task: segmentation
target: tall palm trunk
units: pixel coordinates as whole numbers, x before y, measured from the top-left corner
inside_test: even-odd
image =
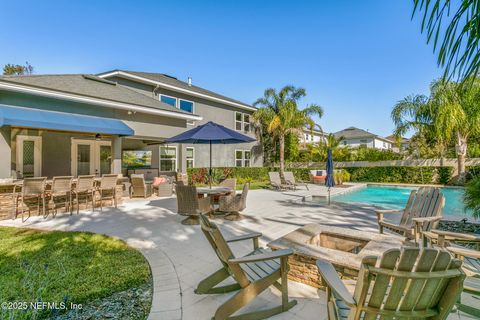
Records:
[[[456,148],[458,167],[458,172],[459,180],[462,181],[464,180],[465,172],[465,160],[467,152],[467,138],[463,136],[459,133],[457,131],[457,139]]]
[[[280,155],[279,153],[280,161],[280,175],[283,180],[284,177],[284,173],[285,165],[284,161],[285,147],[285,136],[284,134],[280,134],[279,139]]]

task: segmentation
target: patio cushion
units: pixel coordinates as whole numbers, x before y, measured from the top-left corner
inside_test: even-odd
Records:
[[[154,177],[153,181],[152,186],[159,186],[161,184],[167,183],[168,181],[169,180],[165,177]]]
[[[326,176],[314,176],[313,179],[320,180],[325,180],[326,178]]]

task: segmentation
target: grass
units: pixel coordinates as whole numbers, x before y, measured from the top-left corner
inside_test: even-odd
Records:
[[[0,302],[44,302],[85,303],[93,299],[106,297],[114,293],[147,283],[151,281],[151,275],[149,266],[143,255],[120,240],[101,235],[82,232],[62,232],[58,231],[46,232],[27,229],[0,227]],[[51,315],[52,310],[34,311],[6,310],[0,307],[0,319],[41,319]]]

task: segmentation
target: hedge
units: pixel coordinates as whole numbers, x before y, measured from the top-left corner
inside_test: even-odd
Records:
[[[443,184],[447,184],[452,177],[453,168],[449,167],[392,167],[352,167],[342,168],[351,174],[350,181],[355,182],[403,183],[412,184],[433,184],[438,183]],[[222,168],[213,168],[213,182],[217,183],[222,180],[228,178],[237,178],[240,184],[247,182],[261,182],[268,181],[268,172],[273,171],[278,171],[278,168],[260,167],[226,167]],[[188,168],[189,182],[194,184],[201,183],[207,183],[208,168]],[[293,171],[295,178],[299,181],[310,181],[309,173],[312,168],[289,168],[288,171]],[[477,171],[480,172],[480,166]]]
[[[369,182],[392,183],[423,184],[437,184],[435,183],[445,184],[449,182],[452,177],[453,168],[449,167],[396,167],[390,166],[392,167],[355,167],[343,168],[351,174],[351,182]]]

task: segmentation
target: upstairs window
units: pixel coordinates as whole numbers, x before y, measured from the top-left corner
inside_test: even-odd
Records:
[[[164,103],[168,104],[176,108],[177,106],[177,99],[174,97],[169,96],[165,95],[160,95],[160,101]]]
[[[252,117],[248,114],[243,113],[239,112],[235,112],[235,130],[240,131],[250,132],[251,130],[251,123],[250,118]]]
[[[235,130],[240,131],[242,130],[243,118],[243,114],[239,112],[235,112]]]
[[[183,110],[184,111],[192,113],[194,112],[194,103],[191,101],[180,99],[179,100],[179,109]]]

